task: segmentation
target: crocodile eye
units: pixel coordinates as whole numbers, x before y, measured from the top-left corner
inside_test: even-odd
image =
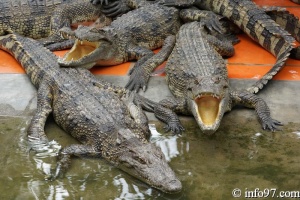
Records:
[[[215,83],[219,83],[221,79],[219,76],[215,76],[217,77],[213,77],[214,84]]]
[[[159,159],[163,159],[163,154],[161,153],[157,153],[156,155]]]
[[[142,158],[135,156],[137,157],[134,157],[135,160],[142,164],[146,164],[146,161]]]

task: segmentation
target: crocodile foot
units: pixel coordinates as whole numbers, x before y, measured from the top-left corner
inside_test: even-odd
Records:
[[[143,67],[139,66],[135,66],[134,68],[135,69],[130,71],[130,78],[128,82],[125,87],[129,90],[133,91],[138,92],[141,87],[145,92],[147,85],[150,75],[149,74]]]
[[[67,170],[70,166],[71,160],[71,156],[69,154],[65,154],[61,152],[64,150],[61,150],[59,157],[59,161],[58,161],[55,169],[50,171],[52,172],[44,178],[47,180],[52,181],[63,176]]]
[[[112,2],[107,5],[103,5],[102,8],[102,13],[105,14],[106,17],[111,17],[113,18],[121,15],[128,12],[131,9],[123,2],[125,1],[115,1],[113,2]]]
[[[269,130],[273,132],[278,130],[282,130],[281,129],[277,127],[279,126],[283,126],[284,125],[280,122],[271,118],[267,119],[264,119],[262,122],[262,128],[265,130]]]
[[[178,120],[177,122],[171,121],[173,122],[169,122],[166,126],[163,127],[165,131],[165,132],[169,132],[170,131],[175,134],[181,134],[181,132],[185,130],[184,128]]]
[[[95,5],[99,4],[102,5],[107,5],[109,0],[90,0],[91,3]]]
[[[48,139],[46,138],[41,138],[28,136],[28,140],[27,140],[28,142],[29,150],[32,150],[38,153],[43,152],[45,152],[49,150],[50,149],[50,145]]]

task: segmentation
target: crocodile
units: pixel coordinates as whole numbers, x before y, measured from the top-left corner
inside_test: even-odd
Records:
[[[247,89],[249,91],[253,93],[259,92],[268,81],[272,79],[272,78],[284,65],[291,51],[294,47],[295,39],[286,31],[282,28],[266,14],[264,10],[258,7],[255,3],[250,0],[161,0],[162,5],[175,6],[195,6],[201,9],[208,10],[212,11],[225,17],[232,21],[250,37],[257,42],[263,47],[270,52],[277,58],[276,62],[270,70],[259,80]]]
[[[64,67],[83,67],[89,69],[95,65],[106,66],[114,65],[126,62],[132,60],[137,60],[131,75],[131,77],[138,76],[136,68],[150,68],[150,70],[145,72],[145,74],[150,74],[152,70],[163,62],[170,53],[174,45],[175,41],[174,42],[175,35],[182,23],[179,17],[179,12],[177,8],[163,6],[155,3],[150,3],[146,6],[142,6],[129,12],[114,20],[110,25],[100,29],[85,27],[79,27],[76,31],[67,34],[76,38],[77,38],[74,45],[70,51],[66,53],[64,57],[58,59],[59,64]],[[162,47],[161,51],[157,54],[154,54],[152,50],[160,47]],[[132,89],[137,89],[141,86],[137,83],[137,88],[131,88]],[[130,80],[127,86],[130,88]]]
[[[4,35],[7,30],[11,30],[21,35],[35,39],[39,39],[40,42],[52,50],[55,50],[72,47],[74,40],[66,40],[61,37],[59,31],[62,27],[66,27],[70,28],[71,24],[89,21],[94,21],[100,17],[102,22],[106,22],[102,26],[108,25],[111,20],[105,20],[105,15],[100,11],[102,10],[108,14],[109,13],[113,14],[111,8],[106,9],[99,6],[94,6],[87,0],[56,0],[52,1],[42,0],[34,0],[30,1],[24,0],[1,0],[0,7],[0,35]]]
[[[56,169],[48,178],[51,180],[62,176],[71,165],[71,156],[102,158],[124,171],[150,185],[164,192],[171,193],[179,192],[182,188],[181,183],[173,171],[168,164],[160,148],[149,142],[150,131],[148,125],[147,118],[141,109],[153,110],[156,103],[149,100],[143,97],[128,91],[124,88],[112,84],[96,78],[88,70],[79,68],[60,68],[57,62],[57,57],[49,50],[45,48],[35,40],[21,36],[15,33],[11,33],[0,37],[0,48],[9,53],[22,65],[34,86],[38,87],[37,98],[37,109],[28,128],[28,141],[34,150],[39,150],[39,148],[48,145],[48,140],[44,128],[47,117],[52,111],[55,122],[68,133],[78,140],[82,144],[72,144],[61,149],[58,156],[58,163]]]
[[[190,115],[192,114],[203,133],[210,135],[214,133],[218,128],[225,112],[230,111],[235,105],[239,104],[250,108],[254,108],[257,114],[259,120],[262,125],[263,129],[267,129],[273,131],[277,130],[277,126],[282,124],[280,122],[271,118],[269,109],[265,101],[251,92],[244,90],[234,90],[230,88],[225,60],[223,58],[220,53],[227,52],[225,56],[230,56],[234,54],[234,50],[232,43],[236,43],[236,39],[230,35],[221,35],[217,37],[209,34],[203,23],[197,22],[191,22],[182,25],[176,37],[176,44],[166,64],[165,70],[167,83],[175,98],[168,98],[160,101],[160,104],[178,113]],[[163,121],[168,123],[168,119],[160,117],[163,110],[157,107],[154,114]]]
[[[161,5],[157,2],[152,2],[148,1],[135,9],[123,15],[112,22],[109,26],[99,29],[81,26],[76,30],[72,32],[66,32],[66,35],[77,38],[75,44],[69,52],[63,57],[58,60],[59,64],[64,67],[81,67],[90,68],[95,65],[106,66],[120,64],[132,60],[137,60],[134,67],[130,71],[130,80],[126,85],[126,89],[138,91],[141,88],[145,89],[152,70],[166,60],[172,49],[175,43],[175,35],[182,24],[182,18],[185,17],[180,15],[180,10],[176,8]],[[207,12],[197,18],[204,20],[209,18],[213,19],[211,23],[207,22],[209,27],[217,30],[219,26],[218,22],[220,18],[210,16],[215,14],[211,12]],[[151,50],[163,47],[156,55]]]

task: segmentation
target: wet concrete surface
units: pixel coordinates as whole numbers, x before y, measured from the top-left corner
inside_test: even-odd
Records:
[[[31,116],[36,106],[36,90],[25,74],[0,74],[0,116],[24,116],[28,115]],[[284,123],[293,122],[300,122],[299,118],[300,108],[300,81],[271,81],[258,95],[266,101],[270,108],[272,117]],[[172,96],[166,84],[164,77],[151,77],[148,87],[145,93],[141,91],[140,94],[154,101],[159,101],[168,96]],[[240,79],[232,79],[230,80],[232,88],[237,89],[241,89],[249,87],[256,80]],[[254,111],[246,108],[239,107],[234,109],[234,115],[237,115],[236,120],[236,124],[240,120],[239,116],[243,116],[252,118],[256,118]],[[123,86],[127,83],[128,77],[126,76],[96,76],[99,78],[112,82],[117,85]],[[148,113],[149,120],[157,120],[152,114]],[[226,123],[225,119],[223,123]]]
[[[241,190],[242,195],[256,188],[266,191],[275,188],[278,196],[280,191],[298,191],[300,187],[299,175],[300,161],[300,123],[299,116],[300,82],[294,81],[273,81],[258,95],[266,100],[274,118],[284,123],[283,130],[272,133],[262,130],[253,110],[240,107],[236,108],[225,116],[219,129],[213,137],[203,136],[192,117],[180,117],[187,130],[180,136],[176,136],[163,132],[163,124],[157,121],[152,114],[147,113],[151,123],[156,125],[158,133],[154,129],[152,141],[160,146],[175,172],[183,184],[183,190],[180,194],[171,195],[162,193],[135,179],[102,160],[79,158],[72,159],[72,166],[65,177],[52,182],[46,181],[45,177],[56,164],[56,151],[46,155],[30,152],[26,142],[26,131],[36,106],[36,90],[25,74],[0,74],[0,149],[0,199],[125,199],[233,199],[232,191],[237,188]],[[163,77],[152,77],[148,89],[144,95],[153,100],[158,101],[172,94],[168,90]],[[59,145],[64,146],[77,142],[58,127],[51,117],[46,124],[45,130],[50,140],[55,140]],[[97,76],[121,86],[126,84],[127,79],[120,76]],[[246,80],[231,80],[233,88],[243,88],[250,85],[254,81]]]

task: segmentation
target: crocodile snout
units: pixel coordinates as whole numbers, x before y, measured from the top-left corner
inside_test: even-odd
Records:
[[[177,193],[181,191],[182,190],[182,186],[181,182],[177,179],[175,179],[171,181],[167,183],[166,182],[165,188],[168,189],[164,192],[171,193]]]

